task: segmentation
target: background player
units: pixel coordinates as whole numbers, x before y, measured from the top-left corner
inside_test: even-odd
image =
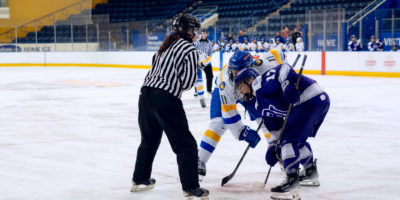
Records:
[[[352,35],[351,37],[351,41],[349,41],[348,46],[348,50],[351,51],[361,51],[362,49],[361,42],[359,39],[358,41],[355,35]]]
[[[382,49],[383,47],[383,46],[382,42],[378,41],[380,40],[376,41],[375,36],[371,36],[370,42],[368,44],[368,50],[371,51],[377,51]]]
[[[198,49],[199,53],[200,64],[202,67],[206,75],[207,83],[207,92],[211,94],[212,90],[213,76],[211,61],[211,57],[213,52],[213,47],[211,43],[208,39],[208,30],[204,29],[203,29],[201,33],[201,37],[195,44],[196,49]]]
[[[200,103],[203,108],[206,107],[204,96],[203,81],[201,69],[203,69],[206,75],[207,88],[207,92],[211,94],[212,89],[213,75],[211,62],[211,58],[213,51],[213,47],[211,43],[207,38],[208,34],[208,30],[205,29],[201,31],[201,38],[194,43],[194,45],[198,51],[199,53],[199,58],[200,62],[199,63],[200,67],[198,70],[197,77],[198,75],[197,81],[195,86],[195,90],[200,99]]]

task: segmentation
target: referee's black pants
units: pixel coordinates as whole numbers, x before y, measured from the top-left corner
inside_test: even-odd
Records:
[[[137,152],[137,157],[133,177],[133,181],[138,182],[151,178],[152,165],[154,158],[160,143],[163,131],[165,132],[173,151],[177,156],[177,160],[182,190],[199,188],[198,177],[198,163],[197,143],[190,131],[183,105],[181,100],[166,91],[159,89],[147,87],[142,87],[139,99],[139,113],[138,118],[141,135],[141,142]]]
[[[213,87],[212,89],[213,77],[212,65],[210,64],[206,66],[205,65],[204,69],[203,69],[206,75],[207,87],[207,92],[212,93]]]

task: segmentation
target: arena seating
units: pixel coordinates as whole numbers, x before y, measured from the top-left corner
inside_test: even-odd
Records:
[[[109,0],[108,3],[101,4],[97,4],[91,12],[94,15],[109,15],[109,23],[132,22],[137,21],[154,20],[167,19],[171,18],[178,13],[191,6],[195,2],[192,0],[172,0],[166,1],[152,0],[148,1],[130,0]],[[72,42],[76,43],[81,42],[86,42],[86,27],[81,25],[56,25],[56,35],[54,32],[54,26],[43,26],[37,34],[37,43],[51,43],[55,41],[58,43],[67,43]],[[95,24],[90,24],[88,27],[88,42],[97,42],[97,34]],[[26,37],[18,38],[18,43],[36,43],[36,34],[33,32],[29,32]],[[149,23],[147,28],[151,29],[158,24],[156,23]],[[68,24],[68,22],[62,23],[56,22],[59,24]],[[73,31],[71,36],[71,30]],[[11,42],[15,43],[15,40]],[[55,34],[56,38],[54,38]]]
[[[202,6],[214,5],[218,5],[218,13],[219,19],[216,25],[220,29],[224,32],[230,32],[237,33],[241,29],[245,30],[259,20],[266,17],[270,13],[276,11],[280,7],[285,4],[289,2],[289,0],[281,0],[283,1],[275,0],[270,1],[260,0],[221,0],[217,1],[211,0],[203,0]]]
[[[289,0],[273,0],[269,1],[263,0],[204,0],[200,1],[188,0],[172,0],[168,1],[154,0],[145,1],[135,0],[109,0],[108,3],[98,4],[90,12],[95,16],[107,15],[110,23],[119,23],[152,20],[170,19],[180,12],[189,12],[199,6],[209,6],[214,5],[218,6],[218,11],[219,18],[215,26],[223,32],[237,34],[241,29],[246,30],[260,20],[265,18],[271,13],[279,10],[279,15],[269,17],[268,25],[262,24],[257,26],[256,33],[251,35],[260,38],[265,36],[272,37],[275,32],[286,26],[291,29],[299,24],[305,23],[305,14],[307,10],[315,10],[341,8],[346,9],[346,20],[362,9],[373,0],[296,0],[290,4],[290,7],[280,8],[289,3]],[[86,42],[86,25],[57,25],[56,27],[52,26],[45,26],[37,32],[37,43],[50,43],[55,41],[58,43],[81,42]],[[97,42],[97,36],[107,38],[106,33],[97,33],[96,29],[96,25],[92,24],[87,27],[88,42]],[[18,38],[18,43],[36,43],[36,33],[30,32],[23,38]],[[146,23],[148,30],[156,30],[161,25],[158,23]],[[116,27],[116,31],[121,31],[121,27]],[[165,23],[161,29],[165,30]],[[67,24],[69,23],[57,23],[55,24]]]
[[[109,2],[105,4],[98,4],[93,10],[92,14],[96,15],[100,15],[107,14],[110,16],[110,22],[128,22],[137,21],[152,20],[167,19],[173,17],[176,13],[180,12],[189,6],[193,4],[194,0],[171,0],[167,1],[153,0],[144,1],[136,0],[109,0]]]
[[[269,19],[268,23],[268,36],[273,36],[276,31],[278,31],[287,25],[291,29],[297,26],[297,21],[301,24],[305,24],[305,15],[307,10],[317,10],[328,9],[345,8],[345,19],[349,19],[351,17],[366,6],[374,0],[297,0],[290,4],[290,8],[285,8],[281,9],[278,16],[274,16]],[[257,32],[265,32],[267,28],[265,24],[257,27]]]

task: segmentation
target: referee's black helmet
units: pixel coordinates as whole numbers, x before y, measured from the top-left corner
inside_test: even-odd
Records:
[[[173,30],[173,32],[178,33],[186,33],[190,30],[197,33],[200,28],[200,24],[197,18],[191,15],[186,13],[174,19],[172,26]]]

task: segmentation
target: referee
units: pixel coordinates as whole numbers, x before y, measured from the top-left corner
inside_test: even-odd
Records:
[[[211,57],[213,52],[213,47],[210,41],[207,39],[208,35],[208,31],[209,30],[205,29],[201,31],[201,36],[200,40],[196,41],[194,45],[199,52],[200,58],[200,63],[206,75],[207,83],[207,92],[211,94],[212,90],[213,76],[211,61]]]
[[[196,80],[199,56],[193,44],[196,38],[196,33],[200,26],[198,20],[193,16],[189,14],[184,14],[175,19],[172,25],[173,33],[166,38],[159,49],[152,59],[152,66],[145,78],[139,99],[139,111],[138,118],[141,135],[141,142],[137,152],[136,162],[132,180],[133,184],[130,192],[137,192],[152,189],[155,184],[155,179],[151,178],[152,164],[164,131],[177,158],[180,179],[185,197],[208,197],[209,191],[200,187],[198,180],[198,164],[197,143],[190,131],[182,102],[180,99],[183,91],[188,90],[193,86]]]

